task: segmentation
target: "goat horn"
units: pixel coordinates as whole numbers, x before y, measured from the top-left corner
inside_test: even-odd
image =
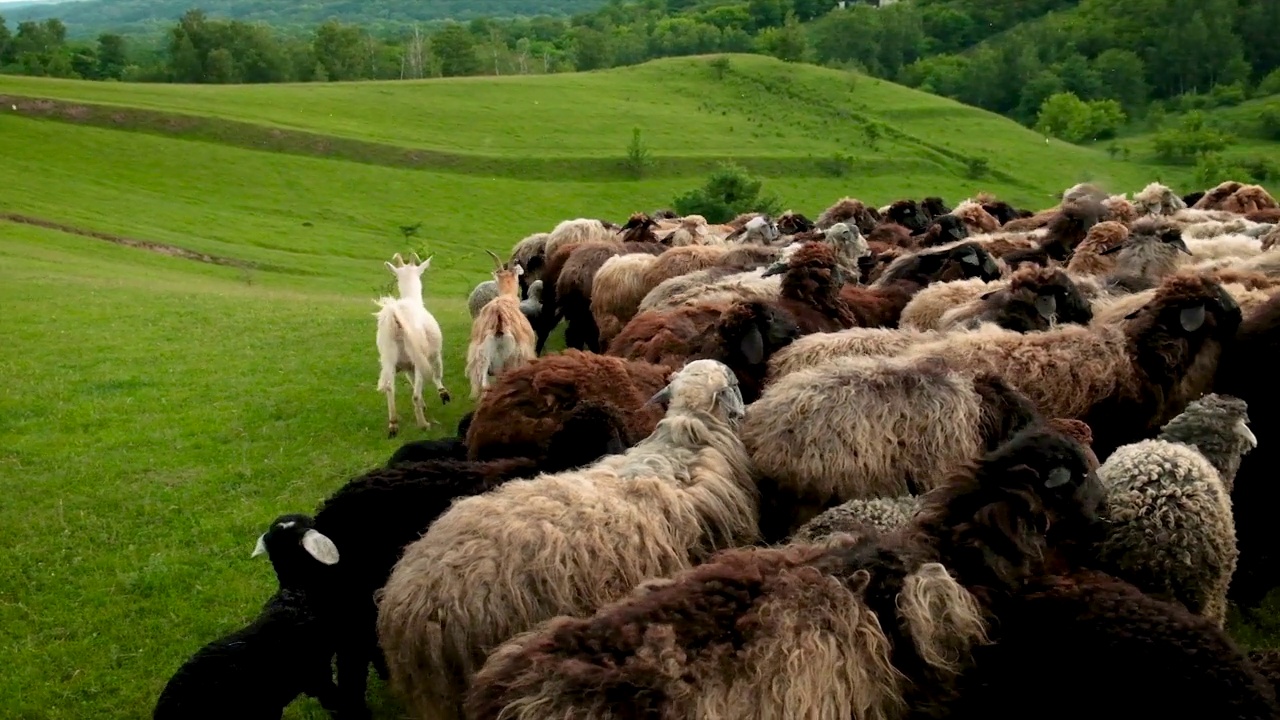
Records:
[[[404,261],[400,253],[398,252],[394,254],[392,259],[397,266],[404,266]]]
[[[416,251],[411,253],[411,257],[414,265],[419,265],[422,263]]]
[[[495,269],[503,269],[503,263],[499,256],[490,250],[485,249],[485,252],[492,257],[495,263]]]

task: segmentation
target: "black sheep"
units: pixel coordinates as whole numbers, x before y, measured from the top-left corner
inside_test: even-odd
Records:
[[[926,230],[913,234],[920,238],[917,242],[920,247],[925,248],[941,245],[965,239],[969,236],[968,228],[961,219],[954,215],[946,214],[936,217]]]
[[[405,443],[392,454],[385,466],[389,468],[405,463],[432,460],[465,460],[467,455],[465,439],[474,411],[470,411],[459,420],[455,437],[413,441]]]
[[[331,624],[313,588],[334,570],[340,556],[331,540],[316,530],[311,519],[302,515],[287,515],[277,518],[259,541],[253,555],[268,553],[278,578],[279,589],[266,603],[257,618],[247,626],[210,643],[193,655],[169,680],[159,698],[153,714],[154,720],[189,720],[235,718],[245,720],[279,720],[285,708],[301,693],[316,697],[328,712],[340,718],[340,697],[334,684],[331,662],[335,645]]]
[[[941,216],[949,214],[951,210],[942,198],[934,196],[924,198],[921,204],[921,208],[929,220],[935,220]]]
[[[404,547],[416,541],[456,498],[484,493],[511,479],[531,477],[543,472],[559,472],[589,464],[603,455],[624,452],[621,423],[614,409],[590,403],[579,406],[549,443],[545,460],[525,458],[479,461],[437,459],[371,471],[347,483],[323,503],[315,516],[314,527],[334,541],[344,560],[337,573],[326,578],[323,590],[335,614],[337,668],[342,702],[354,712],[363,709],[369,662],[375,662],[380,675],[387,671],[377,644],[375,592],[383,586]]]
[[[1232,342],[1226,346],[1218,367],[1213,389],[1217,393],[1235,396],[1246,402],[1249,408],[1250,428],[1257,438],[1258,446],[1242,459],[1231,494],[1236,527],[1239,556],[1227,597],[1245,610],[1257,607],[1271,590],[1280,584],[1280,550],[1277,546],[1272,511],[1280,501],[1280,486],[1275,481],[1274,470],[1280,462],[1280,418],[1267,380],[1280,360],[1280,296],[1274,296],[1242,322]]]

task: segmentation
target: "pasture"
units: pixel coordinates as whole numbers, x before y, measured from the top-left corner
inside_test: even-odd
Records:
[[[718,80],[704,59],[668,60],[616,71],[547,77],[269,87],[136,86],[0,77],[0,95],[119,106],[122,119],[100,123],[3,109],[0,118],[0,215],[41,219],[69,232],[0,218],[0,370],[0,469],[5,501],[0,504],[0,698],[0,717],[44,720],[147,717],[168,676],[199,646],[252,618],[276,584],[267,561],[249,558],[256,537],[278,513],[307,512],[354,474],[384,461],[400,442],[426,436],[413,425],[404,379],[397,379],[402,437],[385,439],[385,402],[374,389],[378,369],[371,298],[392,290],[384,261],[397,251],[436,255],[424,279],[426,304],[443,326],[448,407],[425,393],[433,436],[450,432],[471,404],[462,371],[467,333],[466,295],[491,267],[484,248],[505,256],[514,241],[572,216],[624,220],[628,213],[667,205],[723,156],[770,169],[764,188],[811,217],[843,194],[883,203],[897,197],[942,194],[952,203],[984,189],[1036,209],[1053,204],[1052,193],[1090,177],[1121,191],[1136,191],[1163,169],[1112,161],[1102,151],[1054,143],[994,115],[873,79],[734,55],[730,73]],[[132,125],[131,108],[255,124],[275,132],[299,131],[444,153],[460,164],[408,168],[370,158],[252,150],[231,134],[189,138],[179,129]],[[622,159],[632,127],[641,127],[658,164],[643,180],[622,180],[606,163]],[[75,231],[160,243],[226,260],[222,266],[112,242]],[[1239,639],[1276,644],[1280,628],[1268,614],[1250,625],[1234,624]],[[840,152],[853,155],[852,170],[843,176],[803,170]],[[985,155],[995,175],[983,181],[966,178],[960,156]],[[871,149],[856,127],[861,116],[894,130]],[[324,718],[314,700],[292,705],[286,718]],[[525,166],[544,168],[544,179],[521,179]],[[382,702],[377,717],[398,717],[390,701]],[[398,227],[417,223],[418,236],[405,239]],[[583,168],[604,168],[599,176],[573,175]]]

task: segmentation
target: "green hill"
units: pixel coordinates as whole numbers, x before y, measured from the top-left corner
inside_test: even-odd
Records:
[[[0,405],[0,539],[6,551],[0,565],[1,717],[68,720],[145,717],[167,678],[192,651],[252,617],[275,583],[265,562],[248,558],[256,537],[278,513],[308,511],[355,473],[384,461],[398,444],[385,439],[385,404],[374,388],[378,369],[371,299],[389,287],[383,259],[411,248],[436,254],[425,280],[427,304],[444,327],[446,382],[457,400],[445,408],[428,396],[428,413],[448,432],[470,404],[462,371],[469,320],[463,305],[470,287],[487,277],[486,247],[503,253],[520,237],[574,216],[614,218],[668,204],[722,157],[743,158],[790,207],[812,215],[845,193],[876,202],[937,192],[953,202],[986,189],[1035,208],[1053,203],[1050,194],[1087,176],[1134,191],[1162,169],[1109,160],[1104,152],[1050,142],[998,116],[861,76],[737,55],[721,80],[705,58],[664,61],[618,71],[533,78],[259,87],[206,87],[79,83],[0,77],[0,305],[4,310]],[[635,182],[618,168],[632,127],[640,127],[659,162],[652,175]],[[398,386],[404,440],[417,438],[403,383]],[[987,157],[994,175],[970,180],[965,157]],[[315,703],[299,703],[285,717],[324,718]],[[419,222],[420,237],[405,241],[397,228]],[[866,125],[879,127],[880,141],[869,147]]]

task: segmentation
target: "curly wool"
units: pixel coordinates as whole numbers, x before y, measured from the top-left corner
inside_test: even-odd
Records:
[[[732,374],[721,364],[706,360],[691,364],[673,377],[670,410],[651,435],[624,454],[608,456],[593,466],[578,471],[508,483],[491,492],[459,501],[434,523],[423,538],[406,549],[386,585],[379,609],[378,636],[386,652],[393,686],[405,697],[417,717],[450,717],[472,676],[491,648],[557,614],[583,614],[624,595],[642,581],[687,569],[720,549],[754,543],[758,536],[758,498],[744,449],[726,416],[742,410]],[[695,394],[697,388],[713,383],[732,390],[736,403],[719,391]]]
[[[1160,440],[1147,440],[1117,448],[1098,470],[1098,475],[1108,490],[1104,513],[1111,519],[1106,539],[1099,544],[1098,555],[1105,569],[1155,597],[1180,602],[1189,610],[1222,625],[1226,611],[1226,593],[1237,559],[1234,524],[1229,495],[1212,465],[1200,454],[1187,446]]]
[[[814,543],[826,540],[837,534],[844,533],[864,535],[870,532],[879,533],[893,532],[909,524],[911,518],[920,507],[920,498],[908,495],[894,498],[855,499],[825,511],[807,522],[788,539],[789,543]]]
[[[817,367],[836,359],[847,358],[897,355],[912,347],[940,339],[941,334],[933,331],[922,332],[908,329],[878,328],[853,328],[836,332],[811,334],[800,338],[781,350],[769,360],[768,383],[797,371]]]
[[[963,280],[935,283],[918,292],[903,309],[899,322],[899,327],[920,330],[940,330],[943,315],[957,306],[970,302],[989,292],[1007,287],[1009,280],[999,279],[988,282],[982,278],[971,278]]]

